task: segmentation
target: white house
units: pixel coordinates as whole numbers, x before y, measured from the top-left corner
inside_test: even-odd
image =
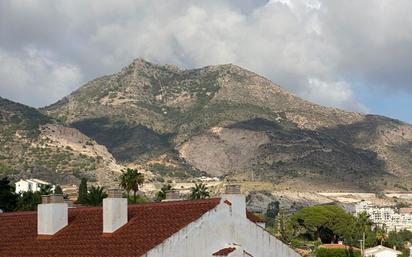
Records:
[[[51,184],[47,182],[42,180],[36,179],[27,179],[25,180],[21,179],[17,182],[16,183],[16,187],[15,191],[16,193],[20,193],[30,191],[34,192],[40,190],[40,186],[43,185],[49,185]]]
[[[174,201],[133,205],[127,205],[127,200],[121,197],[121,192],[109,189],[108,196],[103,202],[103,207],[85,208],[72,208],[68,209],[61,196],[52,196],[44,197],[44,203],[39,205],[37,212],[0,214],[0,247],[0,256],[49,256],[52,252],[53,256],[65,256],[78,257],[82,256],[153,257],[208,257],[219,256],[242,257],[301,257],[294,250],[267,232],[264,227],[258,225],[254,216],[246,210],[245,196],[241,194],[238,186],[227,187],[226,193],[219,198],[185,201]]]
[[[355,205],[356,215],[362,212],[366,212],[370,218],[373,223],[380,225],[385,225],[385,228],[389,231],[405,229],[412,231],[412,214],[406,210],[403,210],[401,213],[399,209],[388,207],[377,207],[366,201],[362,201]]]
[[[369,248],[364,250],[364,253],[366,257],[370,256],[379,257],[396,257],[401,254],[403,253],[394,249],[380,245],[375,247]]]

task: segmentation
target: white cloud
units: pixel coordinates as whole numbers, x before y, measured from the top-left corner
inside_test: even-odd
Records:
[[[70,90],[81,84],[75,81],[86,81],[101,75],[118,71],[136,57],[142,57],[157,63],[171,63],[190,68],[213,64],[232,62],[261,74],[300,96],[322,104],[354,110],[365,111],[364,107],[356,99],[352,86],[343,81],[357,81],[356,85],[378,86],[393,90],[405,90],[412,93],[412,20],[408,12],[412,7],[412,1],[369,0],[359,1],[323,0],[273,0],[268,2],[243,0],[189,1],[174,0],[166,1],[98,0],[85,2],[80,0],[10,1],[0,1],[0,47],[4,56],[12,59],[20,68],[22,75],[5,77],[7,73],[0,73],[0,80],[7,80],[11,89],[1,86],[6,92],[0,94],[23,98],[25,104],[49,104],[58,96],[62,97]],[[26,62],[27,47],[42,49],[40,56],[28,58],[41,61],[40,67]],[[37,94],[26,95],[35,87],[46,88],[56,96],[52,100]],[[50,70],[62,70],[49,76],[39,74]],[[55,83],[63,86],[53,87]]]
[[[17,55],[12,55],[7,53],[0,49],[0,76],[1,80],[0,87],[1,96],[19,101],[25,103],[29,103],[34,106],[41,106],[46,102],[55,101],[72,91],[81,82],[81,74],[79,68],[73,65],[55,62],[49,52],[45,51],[41,51],[35,48],[27,48]]]
[[[367,112],[368,110],[366,107],[354,100],[356,99],[350,84],[345,81],[334,81],[328,82],[324,81],[314,78],[309,78],[308,81],[308,85],[304,93],[307,99],[314,102],[320,102],[327,106],[340,108],[352,111]]]

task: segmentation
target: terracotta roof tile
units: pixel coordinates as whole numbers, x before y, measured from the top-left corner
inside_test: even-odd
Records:
[[[25,212],[0,214],[0,256],[30,256],[35,257],[58,256],[69,256],[73,257],[88,256],[93,257],[102,256],[140,256],[148,251],[190,223],[196,220],[219,204],[220,199],[207,199],[209,200],[182,201],[133,205],[129,205],[128,211],[129,223],[110,236],[103,236],[102,213],[102,208],[85,208],[69,209],[69,225],[50,238],[37,239],[37,212]]]

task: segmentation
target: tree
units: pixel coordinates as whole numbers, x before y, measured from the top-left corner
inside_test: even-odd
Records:
[[[163,185],[161,189],[156,195],[155,201],[156,200],[158,202],[162,201],[162,200],[166,199],[166,193],[172,190],[172,186],[170,184],[167,184]]]
[[[80,204],[87,204],[87,199],[88,195],[87,188],[87,180],[86,178],[82,178],[79,186],[78,197],[77,202]]]
[[[268,204],[266,214],[267,219],[266,226],[270,227],[274,226],[274,223],[277,216],[279,212],[279,201],[273,201]]]
[[[277,235],[283,242],[288,243],[290,242],[293,237],[293,228],[291,222],[287,219],[289,218],[285,216],[283,212],[281,212],[277,217]]]
[[[387,237],[386,232],[382,229],[380,229],[377,231],[376,238],[380,243],[380,245],[383,245],[383,243],[386,239]]]
[[[337,242],[340,237],[348,238],[352,235],[355,221],[353,216],[347,213],[342,209],[333,205],[322,205],[318,206],[314,206],[304,207],[293,215],[291,219],[292,224],[296,227],[301,227],[305,228],[307,232],[313,235],[315,239],[325,242]]]
[[[97,186],[97,187],[92,186],[89,191],[87,195],[87,203],[88,205],[97,206],[102,204],[103,199],[107,197],[107,195],[104,191],[104,187]]]
[[[389,248],[393,248],[394,246],[401,251],[402,251],[402,255],[398,256],[401,257],[409,257],[409,249],[408,244],[412,239],[412,232],[408,230],[404,229],[403,230],[397,231],[398,230],[391,231],[389,232],[387,237],[383,244]]]
[[[134,201],[136,204],[136,194],[138,190],[139,192],[139,186],[144,184],[144,175],[136,170],[133,173],[133,185],[132,189],[134,193]]]
[[[40,185],[40,191],[39,189],[40,195],[50,195],[52,192],[52,186],[48,184],[43,184],[45,185]]]
[[[16,209],[20,211],[29,211],[36,210],[37,206],[37,205],[41,203],[41,193],[37,191],[38,192],[26,191],[28,192],[23,192],[18,199],[17,203],[17,207]]]
[[[61,187],[59,186],[61,185],[57,185],[54,190],[54,194],[63,195],[63,191]]]
[[[362,212],[358,214],[356,218],[356,225],[362,234],[362,240],[361,251],[363,255],[364,247],[365,249],[366,235],[367,231],[370,230],[371,227],[373,223],[372,222],[369,218],[369,216],[366,212]]]
[[[122,173],[119,178],[120,182],[119,184],[127,193],[127,199],[129,199],[130,195],[130,191],[132,190],[131,179],[130,172],[131,174],[131,169],[128,168],[127,170],[122,170]]]
[[[195,199],[203,199],[208,198],[210,197],[210,193],[209,193],[208,189],[205,184],[201,183],[197,184],[197,182],[194,187],[191,188],[191,193],[189,198],[194,200]]]
[[[18,195],[14,193],[14,189],[10,184],[10,180],[7,178],[9,177],[5,177],[0,180],[0,209],[4,211],[10,211],[15,210],[18,197]]]
[[[129,199],[130,194],[130,190],[134,192],[134,202],[136,202],[136,194],[139,189],[139,186],[143,184],[144,182],[144,175],[141,173],[136,169],[127,168],[127,170],[123,170],[121,175],[120,176],[120,186],[126,190],[128,199]]]

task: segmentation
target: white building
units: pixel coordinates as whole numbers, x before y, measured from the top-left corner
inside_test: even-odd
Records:
[[[133,205],[127,205],[127,200],[121,197],[119,190],[109,190],[108,197],[103,200],[103,207],[89,208],[73,208],[69,209],[60,196],[52,196],[44,197],[44,203],[38,206],[38,212],[0,214],[0,246],[0,256],[44,256],[52,254],[56,256],[73,256],[162,257],[209,257],[218,256],[241,257],[301,257],[294,250],[267,232],[264,227],[258,225],[253,215],[246,210],[245,196],[239,193],[239,189],[235,187],[229,187],[224,195],[220,198],[186,201],[174,201]]]
[[[406,229],[412,231],[412,213],[400,213],[398,209],[394,208],[384,207],[378,207],[372,206],[368,201],[363,201],[358,203],[355,207],[356,214],[363,212],[366,212],[369,216],[371,221],[379,225],[384,225],[388,231]]]
[[[394,249],[379,245],[379,246],[374,247],[366,249],[364,251],[366,257],[396,257],[401,254],[403,253]]]
[[[20,193],[30,191],[34,192],[40,190],[40,186],[43,185],[49,185],[51,184],[47,182],[42,180],[36,179],[27,179],[25,180],[21,179],[15,184],[16,186],[15,192],[18,193]]]

